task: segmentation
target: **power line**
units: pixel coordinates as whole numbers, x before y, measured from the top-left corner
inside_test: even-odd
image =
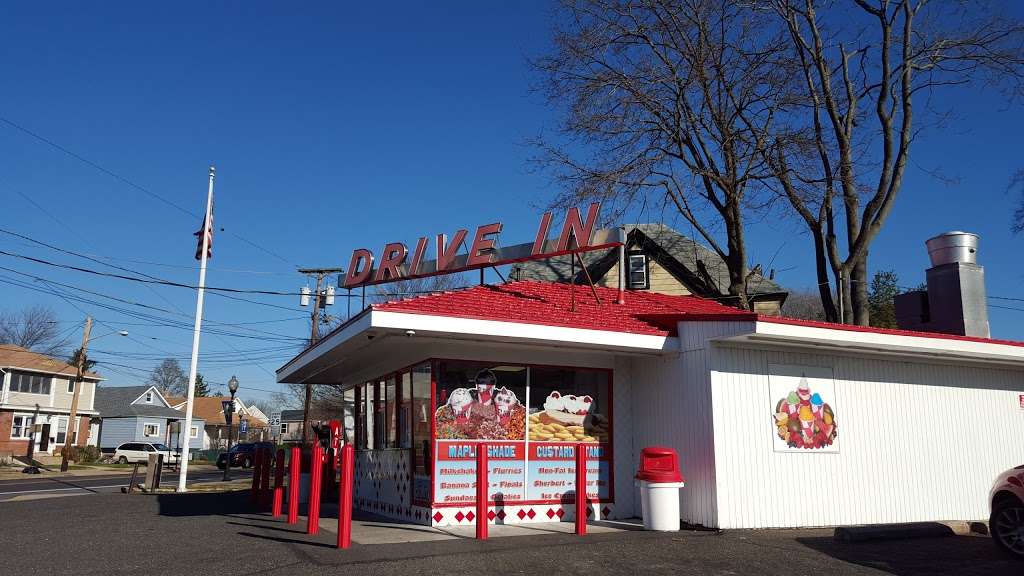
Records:
[[[53,141],[18,124],[5,117],[0,116],[0,121],[62,152],[111,177],[187,215],[200,219],[199,215],[128,179],[92,161]],[[290,265],[295,265],[280,255],[242,236],[232,232],[226,232],[238,239]]]

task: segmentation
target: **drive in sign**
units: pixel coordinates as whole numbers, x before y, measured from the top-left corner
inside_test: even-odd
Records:
[[[445,233],[437,234],[434,242],[435,260],[426,260],[429,237],[420,237],[410,257],[408,247],[402,242],[387,243],[381,253],[381,260],[376,266],[373,252],[363,247],[353,251],[348,270],[340,284],[345,288],[373,285],[403,279],[409,279],[460,272],[473,269],[510,264],[535,259],[543,259],[573,252],[582,252],[622,245],[624,240],[620,229],[595,231],[601,205],[595,202],[588,209],[584,219],[576,206],[569,210],[559,236],[555,239],[548,239],[552,226],[552,212],[542,215],[534,242],[499,248],[497,240],[504,226],[499,222],[479,226],[471,239],[466,229],[460,229],[449,239]],[[468,243],[468,252],[459,255],[459,248]]]

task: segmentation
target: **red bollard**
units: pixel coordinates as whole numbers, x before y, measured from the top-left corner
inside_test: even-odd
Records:
[[[318,441],[313,447],[311,456],[310,477],[309,497],[307,519],[307,534],[312,535],[318,534],[319,526],[323,464],[323,453],[321,445]]]
[[[259,501],[260,507],[265,510],[270,505],[271,497],[270,475],[272,462],[272,451],[268,448],[263,448],[263,464],[261,470],[261,475]]]
[[[291,447],[288,493],[288,509],[287,524],[295,524],[298,522],[299,500],[299,489],[301,469],[301,449],[297,446]]]
[[[477,468],[476,503],[476,538],[482,540],[488,538],[488,506],[489,486],[487,445],[480,442],[477,446],[477,457],[476,462]]]
[[[276,456],[273,495],[272,510],[272,514],[274,518],[281,517],[284,492],[284,469],[285,453],[284,449],[278,449]]]
[[[587,528],[587,501],[588,503],[586,482],[587,470],[587,461],[586,446],[583,444],[577,444],[575,454],[575,488],[576,492],[575,507],[575,533],[579,535],[585,535]]]
[[[347,549],[351,544],[351,524],[353,503],[354,461],[354,449],[351,445],[347,444],[341,448],[341,482],[339,488],[339,505],[338,548]]]
[[[336,488],[336,477],[338,452],[331,448],[325,452],[325,474],[324,478],[325,492],[328,494],[332,494]]]
[[[257,503],[258,494],[260,487],[261,474],[260,474],[262,458],[262,451],[256,450],[253,454],[252,483],[250,494],[250,503]]]

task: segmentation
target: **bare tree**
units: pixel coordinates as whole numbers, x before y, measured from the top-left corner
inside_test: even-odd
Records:
[[[68,340],[60,334],[56,315],[51,308],[41,305],[34,305],[15,312],[6,311],[0,314],[0,344],[13,344],[43,354],[51,356],[63,356],[62,351],[68,347]]]
[[[566,189],[554,202],[559,205],[575,204],[584,199],[600,199],[618,215],[649,202],[672,205],[728,266],[730,294],[736,296],[741,307],[748,307],[747,284],[759,269],[749,269],[744,231],[745,212],[766,208],[760,181],[770,173],[763,153],[768,144],[777,110],[788,100],[789,72],[798,70],[786,57],[788,39],[769,13],[750,9],[746,2],[724,0],[564,0],[561,22],[556,26],[553,52],[533,62],[543,77],[541,89],[551,102],[565,110],[559,141],[538,140],[541,167],[549,170]]]
[[[829,289],[829,271],[837,283],[844,321],[869,325],[868,258],[870,247],[890,213],[901,188],[913,142],[921,129],[944,120],[943,112],[917,105],[939,90],[970,84],[1001,89],[1012,99],[1021,95],[1024,27],[1019,20],[1005,13],[1003,3],[986,1],[932,2],[925,0],[856,0],[850,5],[814,0],[771,0],[771,5],[788,32],[793,58],[802,71],[795,86],[802,96],[778,124],[788,129],[779,131],[767,158],[775,170],[781,190],[813,235],[820,294],[827,318],[834,320],[840,316]]]
[[[148,382],[150,385],[155,386],[164,396],[183,396],[187,391],[188,379],[181,367],[178,361],[172,358],[166,358],[152,370]]]

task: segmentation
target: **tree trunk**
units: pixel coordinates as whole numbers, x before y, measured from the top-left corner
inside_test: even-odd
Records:
[[[814,242],[815,258],[818,289],[826,321],[831,322],[838,322],[838,312],[833,298],[829,273],[829,264],[826,255],[825,246],[825,242],[820,230],[812,230]]]
[[[868,269],[867,265],[868,251],[864,250],[863,254],[854,264],[851,274],[851,287],[852,295],[851,302],[853,310],[853,316],[852,323],[862,326],[868,326],[870,319],[870,312],[868,296]]]

